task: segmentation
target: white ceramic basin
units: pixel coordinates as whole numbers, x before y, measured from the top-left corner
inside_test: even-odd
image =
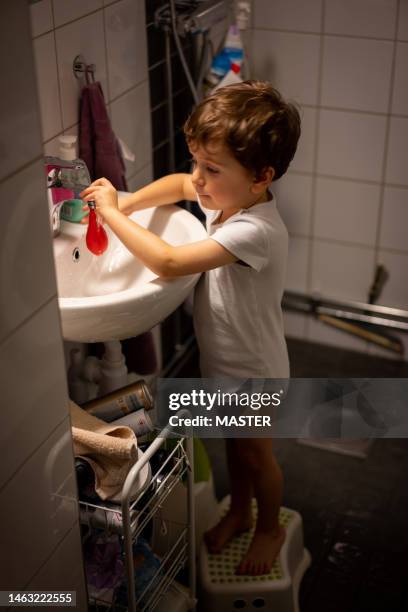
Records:
[[[105,225],[109,239],[109,247],[103,255],[97,256],[90,253],[85,244],[86,226],[61,221],[61,234],[53,240],[54,251],[63,336],[66,340],[85,342],[98,342],[133,337],[150,329],[169,315],[183,302],[199,279],[199,274],[171,279],[160,279],[131,254]],[[190,243],[207,238],[206,231],[198,219],[188,212],[173,205],[133,213],[130,217],[173,245]]]

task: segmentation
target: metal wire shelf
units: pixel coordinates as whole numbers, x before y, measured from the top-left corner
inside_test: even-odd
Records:
[[[89,600],[96,612],[152,612],[170,587],[178,573],[189,560],[189,585],[191,604],[191,610],[195,609],[195,533],[193,501],[193,477],[191,467],[193,463],[193,445],[191,439],[181,438],[174,444],[166,459],[152,476],[150,481],[130,503],[129,497],[132,486],[143,467],[163,444],[171,431],[165,429],[151,444],[129,473],[122,490],[121,505],[106,502],[80,501],[80,512],[81,522],[92,528],[100,529],[119,534],[123,542],[124,556],[126,567],[126,586],[128,597],[128,605],[124,606],[122,602],[110,603],[95,599]],[[165,554],[157,570],[142,593],[136,598],[133,569],[132,545],[139,537],[179,482],[186,480],[188,492],[187,501],[187,521],[175,542]]]
[[[189,467],[188,457],[183,446],[183,439],[180,439],[158,470],[151,477],[150,483],[142,490],[129,507],[131,522],[131,530],[133,539],[138,537],[154,514],[170,494],[179,481],[184,477]],[[102,529],[118,534],[123,535],[123,514],[121,505],[108,502],[94,502],[79,500],[81,523],[91,528]],[[146,496],[146,503],[141,507],[141,500]],[[172,461],[173,465],[169,471],[165,470]]]
[[[149,584],[140,595],[136,603],[141,612],[145,612],[153,610],[161,597],[165,592],[175,576],[187,560],[186,550],[188,545],[187,540],[188,531],[186,526],[173,546],[168,552],[151,580],[152,586],[160,576],[160,581],[156,584],[154,589],[147,600],[143,603],[146,595],[151,588]],[[180,546],[180,549],[171,563],[170,567],[167,566],[172,557]],[[164,574],[161,576],[161,571]],[[155,602],[153,607],[153,602]]]

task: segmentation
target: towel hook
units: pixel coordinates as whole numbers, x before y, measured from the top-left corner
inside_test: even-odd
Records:
[[[80,54],[75,57],[73,63],[73,68],[74,76],[78,79],[83,78],[83,74],[85,74],[86,83],[90,85],[90,82],[95,83],[95,78],[94,74],[96,70],[96,64],[86,64],[84,57]]]

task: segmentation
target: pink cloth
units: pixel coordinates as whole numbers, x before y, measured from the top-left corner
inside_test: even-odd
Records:
[[[125,166],[117,139],[112,129],[105,103],[102,88],[100,82],[96,82],[85,85],[81,93],[80,109],[79,150],[79,155],[86,163],[92,180],[103,177],[108,178],[117,190],[128,191],[125,177]]]

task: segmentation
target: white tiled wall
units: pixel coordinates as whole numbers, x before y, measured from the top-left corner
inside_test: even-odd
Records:
[[[111,115],[113,128],[118,137],[125,141],[128,146],[135,155],[135,162],[131,161],[125,160],[126,168],[128,177],[132,177],[140,171],[142,167],[151,162],[151,152],[152,148],[151,139],[148,85],[148,81],[143,81],[111,103]],[[131,131],[128,126],[132,126]],[[149,155],[145,154],[148,150]]]
[[[328,110],[321,108],[319,112],[319,131],[317,161],[317,166],[316,170],[319,175],[328,175],[353,179],[380,182],[382,175],[387,121],[385,116],[363,113]]]
[[[31,104],[31,96],[26,92],[35,92],[36,85],[32,65],[32,47],[28,29],[29,25],[25,19],[22,24],[26,36],[18,40],[14,35],[15,31],[11,25],[21,18],[21,8],[19,4],[6,1],[1,6],[2,21],[0,25],[2,48],[4,52],[3,63],[8,67],[7,76],[3,73],[3,81],[2,94],[0,98],[0,113],[2,119],[0,123],[0,154],[1,158],[0,171],[0,181],[12,174],[16,167],[21,167],[29,163],[40,154],[40,126],[37,111]],[[18,65],[12,67],[9,60],[16,56]]]
[[[305,104],[316,105],[317,101],[318,87],[317,74],[315,67],[319,59],[320,39],[317,35],[287,32],[272,32],[268,30],[258,30],[254,39],[253,52],[253,64],[257,75],[262,74],[264,78],[276,83],[280,83],[281,89],[292,98],[302,100]]]
[[[7,383],[2,390],[3,416],[7,415],[7,427],[0,428],[0,444],[3,454],[0,466],[0,490],[12,473],[16,472],[22,463],[32,455],[44,440],[44,436],[49,434],[67,417],[67,394],[63,348],[61,339],[59,315],[57,301],[55,296],[27,318],[27,322],[15,329],[1,345],[0,356],[0,370]],[[17,438],[20,448],[18,455],[14,451]],[[21,381],[27,381],[29,392],[26,385]]]
[[[4,487],[1,493],[2,516],[15,522],[15,529],[9,528],[2,533],[2,544],[0,552],[0,560],[2,569],[1,582],[10,590],[22,589],[45,563],[55,549],[78,520],[78,505],[76,499],[76,486],[73,465],[71,435],[69,418],[66,416],[62,422]],[[60,577],[62,585],[64,581],[63,573]],[[75,562],[81,563],[80,556]],[[68,575],[71,568],[66,567]]]
[[[288,173],[275,186],[279,208],[291,235],[287,281],[287,288],[347,299],[366,301],[377,263],[383,263],[391,274],[380,300],[383,304],[408,309],[408,78],[408,0],[315,0],[305,3],[300,0],[254,0],[251,54],[253,77],[270,80],[284,95],[301,106],[302,134],[298,150]],[[288,334],[367,351],[366,344],[300,315],[286,317]]]
[[[4,340],[9,334],[32,315],[55,295],[55,278],[51,247],[51,242],[49,238],[47,209],[44,203],[44,182],[42,161],[37,159],[5,179],[0,184],[0,193],[2,208],[2,221],[0,225],[0,242],[2,251],[0,273],[1,293],[8,299],[2,299],[0,307],[0,341]],[[38,148],[42,145],[38,141]],[[19,163],[15,167],[20,168]]]
[[[34,57],[42,59],[42,70],[39,74],[39,82],[56,84],[55,46],[53,42],[51,2],[45,1],[33,5],[33,30],[41,36],[32,44],[29,3],[4,0],[0,5],[0,60],[3,83],[1,102],[0,155],[2,159],[0,177],[0,199],[3,219],[0,225],[0,379],[0,446],[2,453],[0,468],[0,502],[2,521],[0,555],[0,590],[25,589],[29,584],[37,585],[36,576],[42,576],[41,587],[77,590],[78,609],[86,609],[86,594],[83,574],[76,569],[81,566],[80,541],[70,426],[67,407],[68,399],[54,268],[42,162],[42,140],[40,126],[40,112],[34,72]],[[61,131],[61,112],[55,112],[54,101],[59,106],[58,94],[51,99],[41,93],[43,121],[47,121],[46,138]],[[47,582],[45,568],[56,567],[55,558],[58,553],[59,571],[55,570],[52,585]]]
[[[150,167],[152,163],[149,95],[147,61],[147,50],[144,0],[121,0],[114,2],[98,0],[77,0],[69,2],[65,0],[41,0],[30,6],[33,42],[36,53],[36,69],[41,115],[43,151],[47,154],[58,154],[58,141],[56,137],[63,133],[78,134],[78,114],[80,94],[84,82],[77,79],[74,75],[72,67],[74,59],[78,54],[82,54],[86,63],[96,65],[95,79],[101,83],[113,128],[118,137],[122,138],[136,157],[135,161],[126,163],[128,183],[143,170]]]
[[[80,81],[75,77],[72,67],[74,59],[77,55],[82,54],[88,64],[93,63],[97,66],[95,76],[101,83],[105,96],[109,99],[106,64],[103,9],[54,30],[57,55],[57,62],[62,112],[62,121],[64,130],[78,123],[78,103],[80,92]],[[47,84],[45,94],[47,96],[52,86]],[[43,134],[45,134],[43,125]]]
[[[132,0],[124,0],[105,9],[105,26],[109,81],[111,98],[116,98],[128,90],[133,88],[135,84],[146,80],[147,60],[147,48],[145,30],[144,2],[136,2]]]
[[[0,550],[1,579],[0,589],[65,589],[77,591],[77,610],[87,609],[81,554],[67,395],[64,354],[57,303],[56,285],[43,177],[42,155],[58,155],[58,136],[64,133],[78,134],[79,97],[83,83],[75,78],[72,69],[74,58],[82,53],[87,63],[96,65],[95,79],[101,82],[113,128],[135,154],[135,162],[127,163],[127,177],[130,188],[136,188],[152,179],[151,139],[144,0],[73,0],[40,0],[32,4],[7,0],[1,4],[0,27],[3,65],[2,73],[7,82],[0,103],[3,118],[0,129],[0,148],[2,155],[0,190],[3,212],[0,234],[1,253],[0,288],[3,298],[0,307],[0,368],[2,384],[0,443],[4,455],[0,470],[0,503],[7,517],[9,530]]]
[[[81,84],[73,75],[72,66],[75,56],[82,53],[87,63],[96,65],[95,78],[101,82],[114,129],[134,151],[137,160],[127,165],[129,185],[135,188],[152,179],[150,120],[144,0],[40,0],[33,3],[4,0],[0,4],[0,60],[3,85],[0,107],[2,118],[0,126],[0,199],[3,210],[0,231],[1,264],[0,269],[0,375],[1,379],[0,444],[3,453],[0,468],[0,505],[2,509],[2,530],[0,552],[0,590],[31,588],[36,589],[77,590],[77,610],[87,610],[85,583],[82,568],[78,517],[63,346],[57,302],[57,294],[42,162],[43,154],[58,154],[58,135],[78,132],[78,107]]]
[[[78,524],[76,523],[63,539],[47,561],[41,568],[28,585],[27,590],[52,590],[57,591],[61,589],[61,575],[66,575],[66,590],[77,591],[77,601],[80,590],[79,586],[83,581],[83,565],[78,563],[78,559],[81,555],[81,543],[77,536]],[[67,570],[68,566],[70,570],[68,574]],[[81,601],[79,598],[79,605]]]
[[[389,41],[355,38],[336,36],[324,36],[324,46],[322,70],[322,80],[321,105],[326,107],[386,113],[388,108],[394,43]]]
[[[330,33],[341,34],[355,36],[390,39],[394,39],[398,0],[375,0],[375,3],[371,0],[326,0],[324,7],[325,11],[324,20],[324,31]],[[402,0],[401,4],[406,1]]]

